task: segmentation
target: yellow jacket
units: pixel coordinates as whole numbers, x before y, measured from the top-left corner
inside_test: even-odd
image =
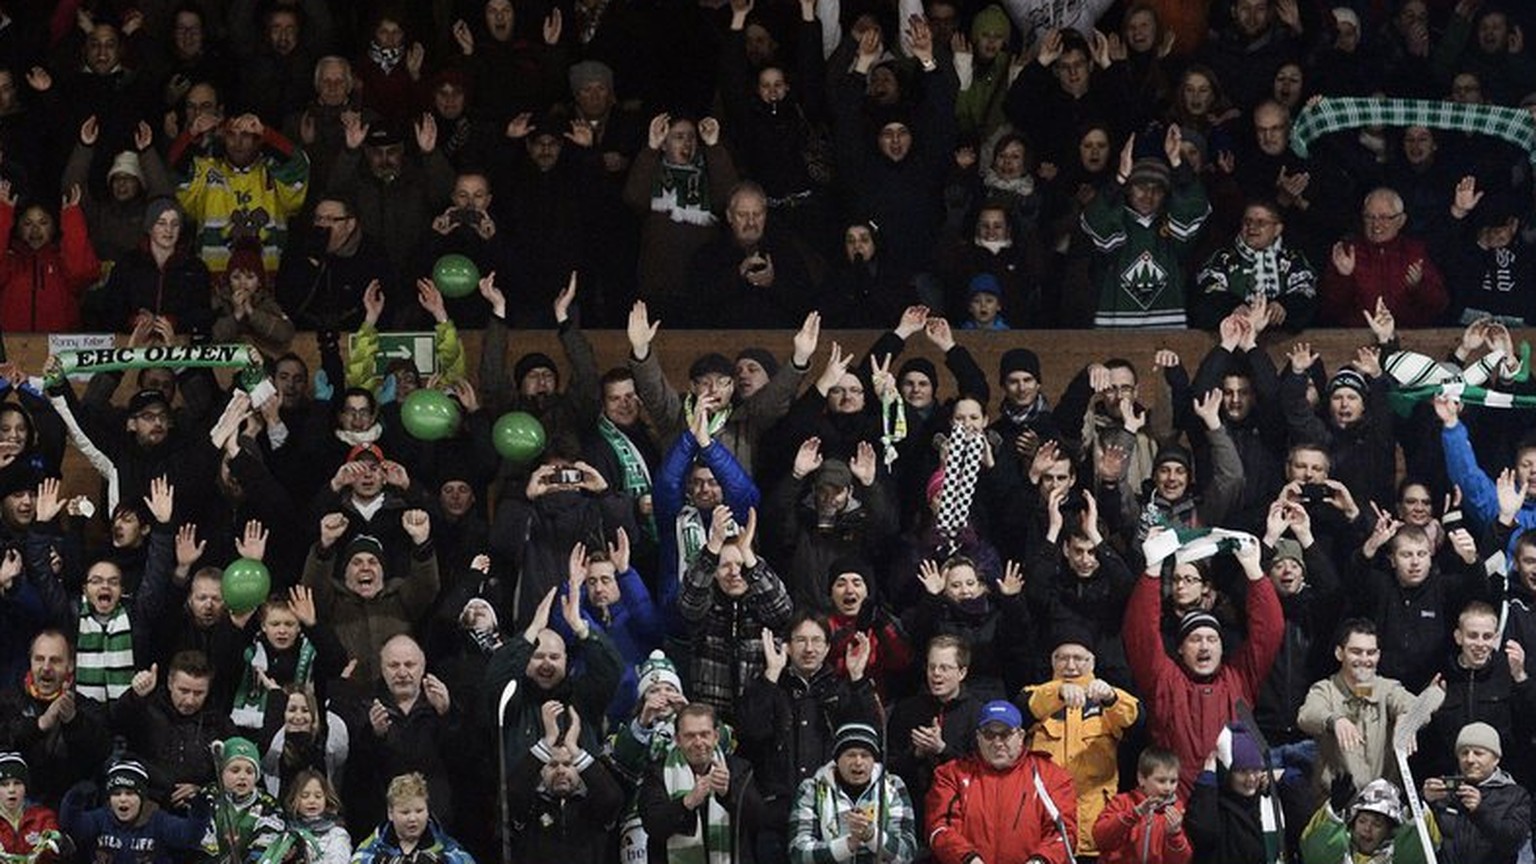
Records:
[[[1118,792],[1118,746],[1126,731],[1139,717],[1139,701],[1127,691],[1114,687],[1116,699],[1107,705],[1089,704],[1081,708],[1068,708],[1060,696],[1063,680],[1053,680],[1024,689],[1021,700],[1034,720],[1028,731],[1027,748],[1044,754],[1071,774],[1078,797],[1078,855],[1097,854],[1091,830],[1109,799]],[[1087,678],[1071,682],[1086,687],[1093,679]]]

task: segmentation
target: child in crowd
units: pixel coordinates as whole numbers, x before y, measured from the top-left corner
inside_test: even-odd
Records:
[[[202,850],[208,858],[228,861],[243,861],[272,853],[279,844],[287,841],[285,823],[277,800],[258,785],[261,774],[260,759],[256,745],[245,738],[233,737],[214,744],[214,754],[220,766],[218,785],[209,789],[205,796],[211,808],[211,820],[202,839]]]
[[[286,598],[275,595],[260,607],[260,631],[245,651],[241,682],[237,688],[231,718],[240,729],[252,733],[263,728],[263,715],[275,711],[282,714],[288,701],[282,690],[288,684],[313,685],[338,677],[347,655],[332,627],[320,627],[311,590],[301,585],[290,589]]]
[[[430,861],[439,864],[474,864],[474,858],[443,830],[430,814],[427,782],[422,774],[414,772],[392,778],[387,791],[388,819],[358,845],[353,861],[357,864],[390,864],[407,861]]]
[[[187,860],[198,852],[208,823],[208,813],[204,799],[194,799],[192,815],[181,818],[160,809],[145,793],[150,777],[143,763],[125,758],[113,763],[106,775],[107,806],[86,809],[88,799],[94,796],[94,785],[87,781],[70,790],[62,801],[60,823],[78,848],[97,864],[170,864]]]
[[[349,864],[354,847],[350,837],[340,818],[341,803],[336,791],[324,773],[306,768],[295,776],[284,802],[290,826],[300,828],[314,838],[320,854],[311,857],[310,864]]]
[[[1155,747],[1149,747],[1142,751],[1137,763],[1137,789],[1117,795],[1109,800],[1093,827],[1093,836],[1103,864],[1187,864],[1193,855],[1189,839],[1183,832],[1184,813],[1177,799],[1179,772],[1178,757],[1170,751]]]
[[[60,832],[56,814],[49,808],[27,802],[27,785],[30,774],[29,766],[20,753],[4,752],[0,754],[0,853],[5,861],[20,864],[51,864],[61,858],[69,858],[72,848]]]
[[[973,277],[969,284],[969,294],[967,307],[969,318],[961,324],[962,329],[973,330],[1002,331],[1011,329],[1008,323],[1002,315],[1002,288],[997,278],[990,273],[982,272]]]

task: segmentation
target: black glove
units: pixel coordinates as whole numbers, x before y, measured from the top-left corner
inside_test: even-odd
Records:
[[[1329,796],[1329,803],[1335,813],[1342,817],[1356,793],[1352,774],[1346,772],[1336,776],[1331,782]]]

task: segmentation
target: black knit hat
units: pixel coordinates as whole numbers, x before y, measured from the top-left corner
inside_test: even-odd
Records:
[[[558,367],[552,358],[541,352],[530,352],[519,358],[514,367],[514,374],[513,379],[515,383],[520,384],[525,376],[534,369],[543,368],[549,369],[555,374],[558,382],[559,371]]]
[[[734,377],[734,364],[722,354],[715,352],[709,352],[695,359],[688,369],[688,376],[691,381],[709,375],[720,375],[730,378]]]
[[[770,379],[777,374],[780,365],[778,359],[767,349],[760,347],[748,347],[738,353],[736,359],[738,363],[744,359],[749,359],[759,364]]]
[[[1194,631],[1203,628],[1211,628],[1221,635],[1221,626],[1219,620],[1211,613],[1201,610],[1195,610],[1187,613],[1180,619],[1178,633],[1179,642],[1183,642]]]
[[[1043,381],[1039,357],[1035,352],[1026,348],[1013,348],[1003,354],[999,366],[999,380],[1005,380],[1009,374],[1020,371],[1029,373],[1039,381]]]
[[[855,747],[867,749],[877,759],[881,758],[882,752],[879,731],[872,725],[865,723],[849,722],[837,727],[834,742],[834,759],[840,756],[845,750]]]
[[[927,359],[922,357],[913,357],[904,362],[899,368],[896,377],[897,382],[902,381],[909,372],[916,372],[928,378],[930,385],[936,392],[938,388],[939,380],[935,365]]]

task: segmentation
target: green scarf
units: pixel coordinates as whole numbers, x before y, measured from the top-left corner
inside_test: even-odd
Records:
[[[120,602],[104,623],[97,620],[88,601],[82,599],[79,616],[76,654],[76,690],[81,695],[99,702],[107,702],[117,699],[130,688],[135,670],[132,622],[125,607]]]
[[[729,813],[712,794],[705,806],[698,811],[698,822],[692,835],[672,835],[666,839],[667,864],[730,864],[734,857],[732,828]],[[674,800],[684,798],[694,787],[696,776],[680,748],[673,748],[667,755],[663,768],[663,781],[669,797]],[[724,753],[717,748],[715,758],[724,759]]]
[[[635,443],[605,415],[599,418],[598,431],[617,459],[621,470],[621,491],[636,499],[652,493],[652,481],[649,468]],[[657,537],[657,527],[653,516],[648,516],[641,527],[653,542]]]
[[[266,693],[264,688],[258,684],[257,670],[264,672],[270,668],[266,642],[259,636],[244,652],[244,673],[236,691],[231,720],[238,726],[250,729],[262,728]],[[309,682],[316,651],[309,638],[301,633],[298,644],[299,654],[293,679],[293,683],[304,684]]]
[[[700,158],[686,165],[672,165],[662,159],[658,168],[657,177],[651,191],[650,209],[654,212],[667,214],[671,221],[699,225],[707,227],[716,224],[716,218],[710,209],[707,193],[708,185],[703,163]]]
[[[729,420],[733,408],[729,407],[716,412],[709,422],[708,432],[711,438],[716,437]],[[696,405],[696,397],[689,393],[683,401],[685,428],[692,429]],[[685,431],[685,434],[691,434]]]

